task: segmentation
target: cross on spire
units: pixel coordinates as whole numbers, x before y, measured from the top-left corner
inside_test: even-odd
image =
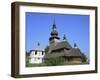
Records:
[[[52,24],[55,24],[55,16],[54,19],[54,23]]]
[[[40,43],[38,41],[37,46],[40,46]]]
[[[63,40],[66,40],[66,35],[64,33]]]
[[[56,30],[56,26],[55,17],[54,18],[53,25],[52,29],[55,30]]]
[[[77,44],[75,42],[74,44],[74,48],[77,48]]]

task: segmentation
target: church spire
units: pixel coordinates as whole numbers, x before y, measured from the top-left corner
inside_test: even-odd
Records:
[[[74,48],[77,49],[78,48],[76,43],[74,43]]]
[[[55,17],[54,20],[52,29],[55,30],[56,30],[56,26]]]
[[[51,36],[49,39],[51,41],[53,39],[59,39],[57,40],[61,39],[58,37],[58,33],[56,29],[55,17],[54,20],[52,27]]]
[[[64,33],[63,40],[66,41],[66,35]]]
[[[37,46],[40,46],[40,43],[38,41]]]

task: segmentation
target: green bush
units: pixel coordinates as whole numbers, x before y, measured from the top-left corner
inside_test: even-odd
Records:
[[[53,66],[60,65],[64,63],[64,58],[62,57],[58,57],[54,58],[50,58],[46,60],[45,64],[48,66]]]
[[[83,52],[82,55],[82,62],[86,62],[87,58]]]
[[[49,46],[46,46],[45,50],[45,54],[47,54],[49,50]]]

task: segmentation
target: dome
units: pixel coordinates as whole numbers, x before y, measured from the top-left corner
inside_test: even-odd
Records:
[[[58,32],[55,30],[54,29],[51,33],[51,35],[58,35]]]
[[[61,39],[57,36],[53,36],[49,38],[50,41],[54,39],[59,39],[57,40]]]

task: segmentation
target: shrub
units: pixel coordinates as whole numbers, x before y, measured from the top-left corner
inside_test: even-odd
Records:
[[[57,57],[55,58],[51,58],[47,59],[45,63],[46,63],[47,66],[54,66],[63,64],[64,60],[64,58],[62,57]]]
[[[83,52],[82,54],[82,62],[86,62],[87,60],[87,58]]]

